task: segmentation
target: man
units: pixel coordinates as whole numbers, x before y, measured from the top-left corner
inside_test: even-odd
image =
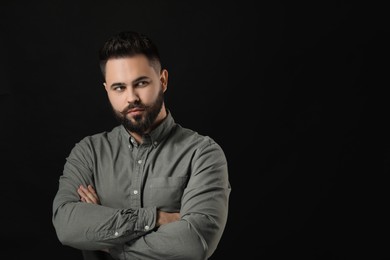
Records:
[[[162,68],[157,47],[149,38],[139,33],[127,31],[114,36],[105,43],[100,51],[100,65],[105,80],[104,85],[115,116],[121,123],[110,131],[88,136],[75,145],[67,158],[62,175],[59,180],[59,188],[53,202],[53,223],[59,240],[62,244],[86,251],[107,252],[111,259],[208,259],[216,249],[223,233],[227,221],[229,196],[231,189],[228,179],[228,170],[227,163],[223,150],[214,140],[207,136],[203,136],[192,130],[184,128],[175,122],[171,113],[164,105],[164,95],[168,85],[168,71]]]

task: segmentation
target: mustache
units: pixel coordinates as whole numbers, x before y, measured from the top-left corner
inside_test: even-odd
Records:
[[[147,106],[139,102],[135,103],[130,103],[126,108],[121,111],[122,114],[125,115],[132,109],[138,108],[143,109],[147,109]]]

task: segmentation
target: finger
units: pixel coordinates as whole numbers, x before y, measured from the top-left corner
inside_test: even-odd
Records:
[[[90,192],[96,196],[97,196],[97,194],[93,187],[91,186],[93,185],[88,185],[88,187],[87,187],[89,192]]]
[[[81,184],[77,190],[78,194],[81,196],[86,196],[85,191],[84,185],[83,187]]]
[[[80,185],[78,191],[79,195],[85,199],[85,202],[90,203],[96,204],[100,204],[100,201],[95,191],[92,186],[93,185],[88,185],[86,189],[83,185]]]
[[[87,194],[88,198],[91,203],[97,204],[97,199],[92,193],[88,192]]]
[[[88,189],[82,185],[80,185],[79,188],[80,189],[86,193],[88,192]]]
[[[90,202],[90,199],[88,195],[84,190],[85,189],[79,188],[78,191],[77,191],[81,198],[85,200],[85,202]]]
[[[88,187],[87,187],[89,192],[92,194],[93,194],[94,200],[96,204],[100,204],[100,200],[95,190],[92,185],[88,185]]]

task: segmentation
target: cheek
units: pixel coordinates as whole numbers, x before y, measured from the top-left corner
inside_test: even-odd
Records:
[[[145,93],[140,94],[140,98],[143,103],[149,105],[154,104],[158,96],[159,92],[157,91],[145,91]]]
[[[108,98],[110,102],[114,109],[119,110],[120,110],[123,105],[123,102],[121,98],[119,97],[121,96],[115,95],[108,95]]]

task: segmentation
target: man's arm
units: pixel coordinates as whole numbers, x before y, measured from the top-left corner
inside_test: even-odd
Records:
[[[89,185],[86,187],[85,187],[81,184],[80,186],[77,190],[77,191],[80,196],[80,200],[84,202],[93,204],[100,205],[100,200],[95,190],[92,186],[93,185]],[[166,212],[159,210],[157,210],[156,224],[156,228],[162,225],[177,221],[180,219],[180,213],[174,213]]]
[[[148,233],[143,236],[128,242],[121,247],[110,248],[109,252],[114,258],[121,259],[158,259],[171,260],[169,259],[203,260],[208,259],[214,252],[220,240],[227,221],[229,196],[231,189],[228,179],[228,171],[226,158],[221,148],[216,143],[212,142],[198,150],[193,159],[192,166],[193,171],[187,186],[185,189],[181,200],[182,204],[180,213],[181,219],[161,226],[153,232]]]
[[[65,164],[63,175],[60,177],[58,190],[53,202],[53,214],[52,219],[58,238],[62,244],[84,250],[99,250],[122,245],[127,242],[137,238],[153,230],[156,222],[156,207],[135,209],[129,208],[117,209],[95,204],[81,202],[77,189],[82,185],[94,184],[94,162],[92,161],[94,157],[92,145],[85,139],[73,148]]]
[[[81,169],[73,161],[68,167],[77,167],[77,171],[70,169],[66,170],[64,180],[60,181],[60,188],[54,203],[54,210],[53,221],[60,239],[65,244],[79,249],[94,250],[109,249],[110,254],[117,259],[162,259],[166,260],[173,259],[208,259],[216,248],[222,235],[226,223],[228,210],[228,200],[230,192],[226,159],[220,147],[214,143],[209,143],[193,156],[191,177],[181,199],[180,220],[175,221],[175,214],[160,212],[140,217],[141,221],[152,218],[149,233],[142,229],[142,225],[137,224],[138,214],[142,214],[142,210],[146,211],[149,209],[139,209],[139,212],[129,209],[114,209],[91,203],[86,203],[88,198],[80,199],[81,195],[77,191],[82,183],[86,187],[94,181],[87,173],[80,174]],[[89,202],[98,201],[98,197],[91,197]],[[84,176],[80,180],[74,176]],[[156,222],[159,227],[155,227]]]

